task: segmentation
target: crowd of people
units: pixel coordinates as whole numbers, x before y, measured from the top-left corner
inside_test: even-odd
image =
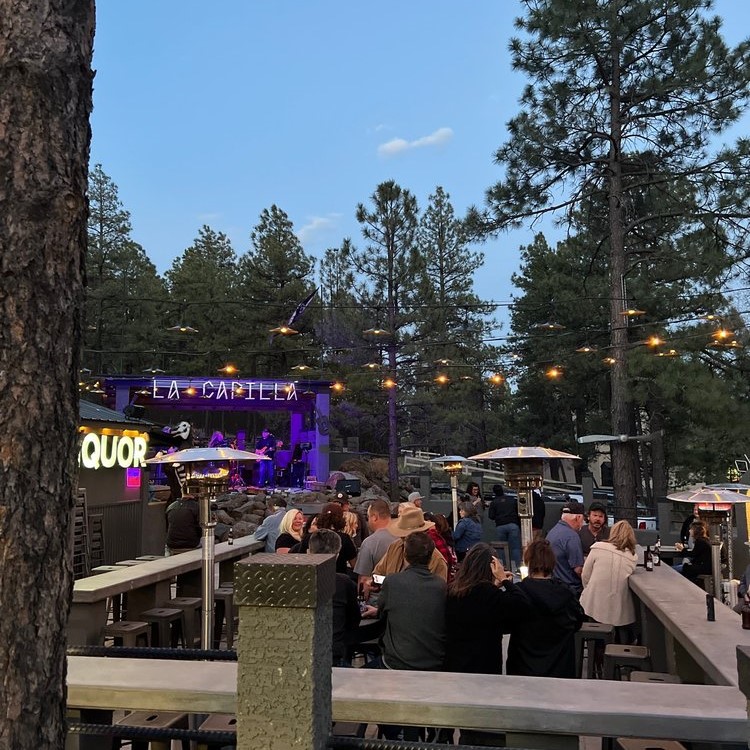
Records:
[[[617,643],[634,643],[636,612],[628,582],[637,564],[634,529],[624,520],[609,526],[606,506],[594,501],[585,513],[582,503],[567,501],[562,508],[559,521],[545,534],[538,530],[533,541],[521,550],[520,520],[515,498],[496,485],[487,508],[476,488],[471,488],[458,506],[459,519],[454,528],[448,517],[423,511],[423,496],[417,491],[395,507],[385,499],[370,500],[365,511],[352,506],[346,493],[340,493],[316,514],[307,518],[280,496],[271,496],[272,510],[255,532],[255,539],[265,542],[265,552],[327,554],[336,556],[336,588],[333,600],[333,666],[351,666],[353,652],[367,653],[366,668],[439,671],[578,678],[574,638],[585,619],[614,626]],[[682,571],[690,577],[703,567],[707,546],[704,522],[694,521],[690,526],[691,543]],[[516,573],[526,567],[523,579],[506,569],[493,547],[483,541],[482,517],[485,513],[495,523],[497,539],[508,543],[509,565]],[[198,509],[189,499],[171,510],[178,517],[193,520]],[[198,540],[174,535],[167,540],[174,553],[196,545]],[[419,739],[410,728],[383,728],[384,736],[394,738],[405,729],[404,739]],[[478,739],[467,734],[465,742]],[[507,638],[504,661],[503,639]]]

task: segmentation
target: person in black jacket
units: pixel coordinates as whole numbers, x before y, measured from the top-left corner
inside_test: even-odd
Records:
[[[516,497],[506,496],[502,485],[497,484],[493,486],[493,498],[490,504],[488,512],[489,519],[495,521],[497,540],[508,542],[510,557],[517,568],[521,563],[521,540],[520,519],[518,514],[517,501]],[[510,562],[506,560],[507,565]]]
[[[494,556],[491,546],[485,543],[478,543],[468,552],[448,590],[446,609],[446,670],[452,672],[483,674],[502,674],[502,633],[507,624],[508,593],[501,587],[512,579],[498,558]]]
[[[525,549],[524,562],[529,570],[528,576],[510,590],[508,617],[511,622],[506,671],[507,675],[543,676],[569,678],[576,678],[575,646],[575,636],[586,616],[574,594],[564,583],[551,579],[556,559],[548,540],[535,540]]]
[[[702,521],[695,521],[690,526],[690,535],[694,541],[693,549],[684,549],[682,544],[678,543],[674,547],[682,552],[685,558],[683,564],[674,567],[693,583],[698,584],[698,577],[702,575],[712,575],[712,564],[711,545],[707,537],[706,523]]]
[[[357,598],[357,588],[354,582],[346,574],[336,572],[335,590],[332,601],[332,648],[333,666],[351,666],[351,660],[347,652],[347,645],[353,638],[358,629],[361,617],[361,613]],[[328,529],[321,529],[310,534],[308,550],[308,554],[326,554],[338,557],[341,547],[341,538],[336,532]]]
[[[184,495],[169,505],[166,512],[167,526],[166,546],[170,554],[177,554],[193,550],[199,546],[202,534],[198,503],[193,495]]]

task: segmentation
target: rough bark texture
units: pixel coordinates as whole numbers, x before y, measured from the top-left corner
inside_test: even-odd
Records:
[[[86,232],[86,192],[90,129],[94,5],[92,0],[0,0],[0,353],[0,624],[0,750],[44,750],[64,746],[65,634],[71,588],[71,516],[75,486],[78,409],[78,373]]]

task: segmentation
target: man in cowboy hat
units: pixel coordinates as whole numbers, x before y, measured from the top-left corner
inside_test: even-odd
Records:
[[[398,539],[390,545],[386,553],[373,570],[373,574],[386,576],[390,574],[399,572],[409,565],[404,552],[404,539],[412,533],[426,531],[434,526],[434,522],[425,521],[423,511],[418,508],[408,508],[397,518],[391,520],[388,526],[388,531]],[[447,565],[444,558],[437,550],[433,548],[428,567],[429,571],[439,576],[446,582],[448,572]]]

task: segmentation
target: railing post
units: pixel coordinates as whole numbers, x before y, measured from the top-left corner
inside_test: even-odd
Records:
[[[746,698],[749,721],[748,722],[747,732],[748,746],[750,746],[750,647],[737,645],[736,649],[738,666],[738,685],[740,690]]]
[[[237,703],[238,749],[243,750],[266,748],[273,750],[324,750],[331,729],[331,670],[332,620],[330,603],[335,587],[335,557],[326,555],[257,554],[247,561],[237,563],[235,567],[234,600],[240,612],[238,652]]]

